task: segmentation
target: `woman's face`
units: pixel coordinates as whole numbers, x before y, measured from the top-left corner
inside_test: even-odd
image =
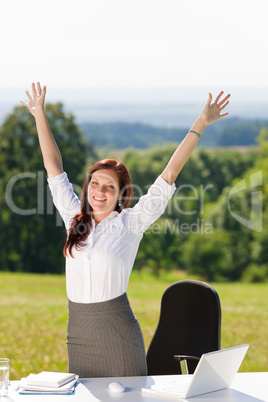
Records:
[[[119,182],[117,174],[114,170],[110,169],[102,169],[93,173],[88,188],[88,201],[91,206],[93,210],[94,219],[98,222],[105,218],[107,216],[113,211],[114,211],[119,198],[121,198],[120,191]]]

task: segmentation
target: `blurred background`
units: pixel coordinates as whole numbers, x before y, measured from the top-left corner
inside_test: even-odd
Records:
[[[151,285],[145,287],[143,296],[135,293],[135,282],[139,289],[141,281],[162,280],[163,285],[153,297],[158,304],[162,291],[168,283],[182,277],[194,277],[222,286],[220,297],[226,298],[226,326],[223,330],[223,343],[226,347],[252,338],[253,350],[247,370],[268,368],[267,357],[260,366],[256,365],[258,351],[263,349],[267,333],[267,308],[261,295],[267,293],[268,265],[268,158],[268,129],[267,18],[268,5],[266,0],[217,2],[210,0],[184,2],[176,0],[104,0],[100,1],[84,0],[49,0],[45,2],[12,0],[0,6],[1,67],[0,82],[0,242],[0,275],[1,287],[5,286],[0,309],[0,355],[13,355],[14,350],[6,340],[7,333],[14,345],[20,343],[16,323],[26,315],[29,319],[24,326],[25,341],[14,355],[13,375],[18,377],[32,370],[66,368],[66,352],[62,345],[67,317],[64,284],[64,260],[62,252],[65,241],[64,227],[52,204],[47,185],[33,117],[18,101],[26,99],[25,90],[31,90],[31,83],[39,81],[47,86],[46,111],[52,130],[63,156],[64,167],[78,195],[89,167],[98,160],[109,157],[123,161],[130,171],[136,191],[134,203],[161,172],[173,152],[203,108],[209,92],[215,97],[221,89],[232,95],[228,108],[229,116],[207,128],[191,158],[176,181],[177,190],[164,215],[144,235],[134,267],[134,278],[130,287],[148,344],[157,320],[158,306],[152,319],[146,316],[146,296]],[[52,347],[58,332],[62,331],[58,353],[41,354],[40,342],[46,341]],[[37,293],[40,297],[39,312],[43,311],[45,329],[37,327],[34,308]],[[31,350],[33,337],[37,340],[32,357],[25,367],[22,357]],[[233,338],[228,336],[239,319],[243,324]],[[241,293],[241,309],[235,310],[238,302],[232,298]],[[245,323],[252,312],[252,326]],[[255,328],[253,335],[244,328]],[[61,307],[60,314],[55,307],[56,302]]]

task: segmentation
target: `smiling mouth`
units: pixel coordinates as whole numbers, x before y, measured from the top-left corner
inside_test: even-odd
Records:
[[[107,200],[105,199],[104,199],[93,196],[94,200],[101,202],[103,202]]]

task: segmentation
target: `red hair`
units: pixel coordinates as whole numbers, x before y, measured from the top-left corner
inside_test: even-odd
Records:
[[[99,170],[106,169],[115,171],[117,175],[119,183],[120,192],[122,196],[121,205],[116,204],[115,211],[121,212],[125,208],[129,207],[132,201],[133,193],[133,188],[131,179],[128,171],[124,164],[113,159],[107,159],[98,162],[92,166],[87,175],[84,183],[80,199],[81,201],[81,210],[72,220],[71,227],[70,227],[66,243],[63,250],[63,253],[66,258],[67,252],[73,257],[72,250],[74,246],[78,250],[84,246],[84,242],[89,235],[92,228],[93,210],[88,201],[88,187],[93,173]]]

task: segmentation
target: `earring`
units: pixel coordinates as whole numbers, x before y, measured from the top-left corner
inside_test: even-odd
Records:
[[[122,200],[120,199],[118,199],[118,206],[121,207],[122,205]]]

